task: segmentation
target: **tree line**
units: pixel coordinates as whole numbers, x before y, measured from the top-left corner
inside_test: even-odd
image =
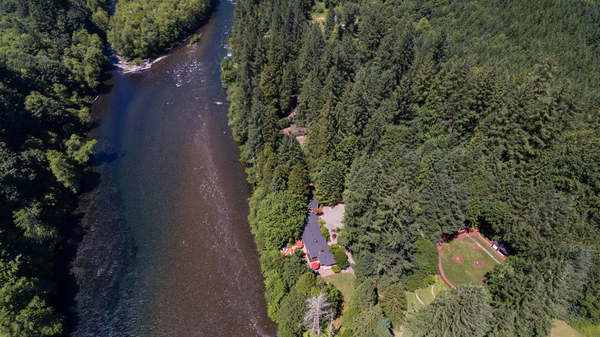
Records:
[[[89,110],[91,98],[97,94],[100,73],[108,60],[104,52],[107,34],[114,46],[128,58],[152,56],[168,47],[187,30],[195,27],[210,8],[208,1],[188,1],[120,2],[117,7],[115,17],[109,20],[107,2],[98,0],[0,0],[0,336],[54,336],[64,334],[64,316],[53,307],[52,299],[57,290],[54,280],[55,251],[61,229],[73,207],[75,194],[81,190],[81,177],[85,166],[94,150],[95,140],[85,139],[90,126]]]
[[[230,95],[229,122],[247,167],[248,179],[254,186],[250,219],[265,269],[278,257],[276,250],[298,238],[302,225],[274,221],[260,210],[272,201],[300,205],[312,192],[322,204],[345,200],[344,226],[338,241],[354,254],[358,279],[355,295],[370,298],[353,307],[344,314],[344,328],[357,336],[387,335],[389,328],[404,325],[406,335],[427,336],[450,334],[481,336],[522,336],[549,335],[553,318],[563,319],[583,331],[600,324],[600,252],[596,243],[600,237],[600,150],[598,62],[600,43],[597,27],[599,8],[595,2],[557,0],[529,3],[514,1],[484,3],[467,0],[443,1],[350,1],[267,0],[237,2],[230,42],[234,57],[222,60],[222,80]],[[445,294],[419,314],[393,315],[374,294],[423,287],[437,271],[437,241],[465,226],[478,228],[487,236],[507,244],[512,256],[487,276],[488,284],[467,286]],[[269,313],[289,306],[291,301],[304,302],[291,291],[274,293],[266,273]],[[284,321],[271,316],[279,325],[278,336],[299,336],[305,303],[295,316],[288,312]],[[307,128],[307,138],[301,146],[296,137],[279,132],[293,123]],[[456,312],[479,318],[476,325],[460,324]],[[268,237],[272,232],[290,231],[274,242]],[[324,19],[313,20],[325,7]],[[315,191],[309,191],[308,182],[314,183]],[[436,320],[453,323],[445,326]]]
[[[114,49],[127,60],[141,59],[155,56],[174,44],[187,32],[198,25],[200,21],[209,11],[211,7],[211,0],[126,0],[117,2],[115,15],[110,20],[110,29],[108,33],[108,40]]]
[[[0,6],[0,115],[0,336],[54,336],[63,334],[63,315],[51,306],[52,297],[57,291],[53,273],[54,253],[60,230],[72,208],[75,193],[80,190],[80,180],[83,169],[93,151],[95,140],[85,140],[85,133],[89,127],[89,101],[99,83],[99,72],[108,59],[104,54],[103,30],[108,20],[104,2],[75,0],[59,1],[1,0]]]

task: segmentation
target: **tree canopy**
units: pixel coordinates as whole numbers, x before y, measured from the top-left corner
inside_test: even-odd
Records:
[[[489,296],[481,285],[460,285],[456,291],[445,291],[439,294],[430,304],[420,311],[418,315],[410,316],[406,325],[405,333],[409,336],[484,336],[490,329],[493,318],[493,310],[490,304]]]
[[[64,334],[63,317],[54,307],[53,297],[57,291],[53,271],[55,246],[59,239],[59,233],[71,209],[74,195],[80,188],[80,180],[83,169],[94,150],[95,141],[83,138],[89,127],[89,102],[99,84],[99,74],[107,59],[104,53],[103,40],[108,17],[104,1],[67,0],[63,1],[1,0],[0,5],[0,328],[0,336],[56,336]]]
[[[261,249],[279,249],[291,243],[300,236],[306,217],[307,208],[301,196],[286,191],[279,192],[270,194],[261,202],[257,212],[257,226],[255,230],[257,236],[264,240],[259,247]]]
[[[505,320],[491,322],[484,318],[480,327],[461,326],[477,335],[548,335],[549,318],[560,318],[579,328],[600,323],[597,288],[600,283],[600,250],[596,243],[600,238],[600,146],[598,59],[600,54],[597,24],[600,3],[587,1],[550,0],[542,2],[453,0],[449,1],[330,1],[315,3],[292,0],[239,1],[235,9],[233,30],[229,41],[234,54],[225,68],[224,83],[232,93],[228,119],[256,190],[250,204],[285,188],[300,196],[307,196],[306,179],[314,184],[314,195],[321,204],[345,200],[344,226],[337,239],[356,259],[355,273],[361,285],[368,279],[381,291],[400,285],[411,291],[424,286],[437,271],[436,242],[464,227],[477,227],[485,236],[502,242],[519,262],[493,272],[483,290],[490,293],[490,309]],[[514,297],[547,291],[542,303],[518,302],[501,294],[512,284]],[[387,325],[370,307],[378,305],[376,300],[360,305],[358,316],[371,315],[368,327]],[[306,128],[306,138],[301,147],[293,137],[279,132],[291,123]],[[457,294],[445,296],[459,307],[472,305]],[[327,10],[323,20],[313,20],[313,14]],[[535,308],[535,315],[527,315],[518,308]],[[554,285],[551,290],[532,280]],[[399,323],[383,311],[383,318]]]
[[[110,20],[110,29],[107,35],[112,47],[128,60],[151,57],[155,56],[178,41],[182,35],[198,25],[200,21],[208,12],[211,6],[210,0],[154,0],[150,1],[129,0],[117,2],[115,13]]]

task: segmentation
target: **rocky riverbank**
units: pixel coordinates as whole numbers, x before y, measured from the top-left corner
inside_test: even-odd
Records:
[[[115,65],[119,68],[125,73],[137,72],[145,70],[150,69],[153,64],[167,57],[166,55],[157,58],[154,60],[148,59],[144,59],[141,63],[138,61],[126,61],[117,55],[118,61]]]

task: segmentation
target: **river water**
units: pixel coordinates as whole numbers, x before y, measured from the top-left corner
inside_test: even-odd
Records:
[[[251,193],[242,165],[237,161],[238,153],[227,124],[227,104],[218,107],[214,101],[225,101],[225,94],[220,84],[220,60],[227,55],[226,38],[231,29],[234,4],[225,0],[216,0],[216,9],[209,21],[200,29],[202,36],[198,44],[189,48],[186,41],[169,52],[167,57],[142,73],[126,74],[114,69],[105,84],[110,89],[94,103],[92,110],[94,125],[91,136],[99,141],[93,169],[89,173],[88,192],[80,197],[78,221],[81,230],[75,259],[70,266],[77,285],[74,336],[273,336],[275,329],[267,314],[258,254],[246,219],[248,212],[247,199]]]

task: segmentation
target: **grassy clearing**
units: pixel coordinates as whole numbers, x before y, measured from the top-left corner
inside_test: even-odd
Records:
[[[583,334],[584,335],[588,337],[600,337],[600,325],[591,325],[585,327],[580,330]]]
[[[414,292],[407,292],[406,295],[408,312],[412,312],[414,309],[419,310],[423,309],[423,305],[418,301]]]
[[[555,319],[556,320],[553,320],[554,327],[551,332],[551,337],[585,337],[585,335],[576,330],[563,321]]]
[[[414,309],[419,310],[423,308],[423,306],[417,299],[415,294],[417,294],[423,303],[427,304],[432,302],[434,298],[431,292],[431,285],[422,289],[418,289],[414,292],[406,292],[407,299],[407,303],[408,311],[410,312]],[[437,297],[437,294],[444,290],[448,290],[449,288],[442,279],[438,276],[436,276],[436,282],[433,286],[434,293]]]
[[[350,299],[350,297],[354,289],[354,281],[356,278],[353,274],[347,273],[340,273],[332,275],[322,278],[329,284],[333,284],[342,294],[344,299],[344,312],[347,308],[347,303]]]
[[[313,7],[313,12],[311,13],[311,17],[313,21],[324,21],[326,17],[328,9],[325,6],[324,2],[315,2],[315,4]]]
[[[429,286],[425,288],[416,290],[416,292],[421,300],[422,301],[427,304],[431,303],[434,299],[434,297],[431,291],[432,285]],[[433,293],[436,295],[443,290],[445,290],[449,289],[449,288],[441,278],[442,277],[436,276],[436,282],[433,286]]]
[[[442,264],[445,275],[451,283],[455,286],[468,283],[477,284],[480,279],[483,279],[485,274],[493,269],[498,264],[483,250],[475,247],[475,243],[469,237],[458,240],[455,240],[444,246],[441,253]],[[453,258],[456,254],[460,254],[464,260],[462,264],[457,263]],[[487,247],[478,237],[472,237],[475,241],[479,243],[484,247]],[[483,262],[483,266],[476,266],[475,263],[477,261]],[[492,254],[494,254],[490,248],[485,248]],[[502,263],[500,257],[495,259]]]

